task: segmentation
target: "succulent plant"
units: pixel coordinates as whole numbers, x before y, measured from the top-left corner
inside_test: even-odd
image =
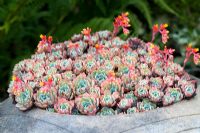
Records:
[[[80,96],[75,98],[75,103],[77,108],[82,114],[91,115],[95,115],[98,110],[99,106],[99,99],[92,95],[90,95],[87,93],[84,94]]]
[[[138,85],[140,86],[136,86],[135,89],[134,94],[139,98],[144,98],[148,97],[149,94],[148,89],[149,91],[149,86],[148,85],[142,86]]]
[[[138,102],[137,105],[138,110],[142,112],[145,111],[147,111],[152,110],[156,108],[156,104],[151,102],[147,99],[143,99],[142,102]]]
[[[185,64],[189,61],[191,55],[195,64],[199,63],[200,57],[198,48],[193,48],[189,45],[186,49],[186,56],[183,67],[173,61],[173,54],[175,50],[167,47],[166,45],[161,48],[153,42],[157,34],[161,34],[161,41],[164,45],[168,41],[169,37],[167,28],[168,24],[157,24],[152,27],[152,38],[150,42],[145,42],[138,38],[134,37],[130,37],[124,40],[117,36],[121,28],[125,35],[129,34],[130,21],[128,17],[128,13],[123,13],[116,17],[113,24],[114,28],[112,32],[105,30],[92,33],[92,29],[88,27],[83,29],[80,34],[76,34],[66,41],[59,43],[52,43],[54,39],[50,36],[40,35],[41,41],[39,42],[35,53],[28,59],[23,60],[16,64],[13,70],[13,78],[9,85],[8,91],[9,95],[13,98],[16,103],[16,107],[24,111],[34,106],[53,112],[65,114],[80,115],[102,115],[129,114],[151,110],[157,107],[167,106],[185,99],[189,99],[195,96],[197,87],[196,83],[184,69]]]
[[[139,111],[136,107],[132,107],[127,109],[127,114],[131,114],[139,112]]]
[[[21,110],[26,110],[32,107],[33,103],[33,99],[32,101],[33,97],[33,92],[32,88],[31,88],[28,86],[23,86],[25,87],[22,92],[21,90],[18,95],[15,96],[15,99],[17,103],[16,106],[17,107]]]
[[[164,94],[162,91],[157,88],[152,87],[152,88],[149,89],[149,98],[151,101],[157,103],[155,102],[160,102],[161,101]]]
[[[65,80],[61,81],[60,80],[60,84],[59,82],[57,93],[58,91],[58,96],[61,97],[65,98],[69,100],[73,99],[74,95],[73,89],[74,90],[73,84],[69,81],[63,81]]]
[[[109,78],[102,82],[101,85],[101,93],[104,94],[108,92],[112,94],[115,92],[118,92],[121,96],[123,89],[122,91],[121,84],[121,80],[118,78],[113,77],[109,77]]]
[[[113,95],[109,93],[105,94],[100,97],[100,102],[101,106],[106,107],[111,107],[115,106],[117,102],[115,101],[119,98],[117,97],[116,97]],[[116,96],[118,94],[116,91]]]
[[[104,107],[98,112],[98,115],[103,116],[111,115],[115,115],[115,112],[112,108]]]
[[[75,95],[81,95],[85,93],[89,92],[90,86],[91,86],[91,82],[89,78],[88,79],[84,73],[80,74],[80,75],[76,77],[76,80],[75,78],[73,82],[74,86],[74,89]]]
[[[106,71],[102,69],[99,69],[94,71],[93,70],[92,75],[94,79],[98,85],[101,85],[102,82],[107,79],[107,75]]]
[[[132,107],[133,103],[133,101],[134,100],[130,99],[123,98],[123,100],[122,98],[118,104],[117,104],[120,109],[125,110],[131,107]]]
[[[54,104],[54,108],[56,112],[63,114],[71,114],[72,112],[72,110],[74,106],[74,101],[67,101],[67,100],[63,98],[59,98],[57,102]]]
[[[168,94],[172,97],[174,97],[174,102],[178,102],[178,101],[182,100],[183,96],[183,95],[180,88],[174,88],[168,87],[170,88],[166,88],[166,92],[165,95]]]

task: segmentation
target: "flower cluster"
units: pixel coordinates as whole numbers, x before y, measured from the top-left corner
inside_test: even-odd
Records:
[[[189,59],[192,54],[193,56],[193,60],[196,65],[199,63],[200,63],[200,53],[198,53],[199,49],[200,48],[192,48],[191,44],[190,43],[186,49],[186,56],[184,61],[184,65],[185,67],[186,63]]]
[[[165,45],[166,44],[169,38],[168,33],[170,32],[166,29],[168,26],[168,24],[160,24],[160,26],[157,25],[159,24],[155,24],[152,29],[153,32],[152,37],[152,43],[154,41],[155,37],[156,34],[159,33],[162,35],[162,41]]]
[[[119,28],[122,27],[123,31],[123,32],[126,36],[129,32],[130,31],[126,28],[130,27],[129,21],[130,21],[128,17],[128,12],[124,13],[123,13],[117,17],[116,16],[115,20],[113,24],[114,26],[113,34],[114,36],[119,32]]]
[[[174,50],[166,47],[162,50],[156,45],[151,42],[146,43],[139,39],[131,37],[126,40],[122,40],[121,38],[116,36],[121,26],[124,33],[128,33],[129,22],[128,13],[123,13],[115,19],[113,34],[109,30],[92,33],[90,28],[83,29],[81,34],[76,34],[69,40],[62,43],[52,44],[52,37],[41,35],[41,40],[38,45],[36,53],[32,55],[30,59],[26,59],[16,64],[13,70],[13,77],[10,83],[8,91],[10,95],[16,102],[16,107],[24,111],[29,109],[34,106],[54,112],[64,114],[81,115],[102,115],[129,114],[146,111],[169,105],[180,101],[186,98],[188,99],[195,96],[197,87],[195,80],[191,79],[188,73],[184,71],[183,67],[173,61],[173,54]],[[160,26],[156,25],[153,28],[153,40],[156,33],[161,33],[163,43],[167,42],[168,37],[167,24],[161,24]],[[195,64],[199,62],[199,56],[198,49],[188,47],[186,50],[186,55],[185,64],[191,55],[194,55]]]

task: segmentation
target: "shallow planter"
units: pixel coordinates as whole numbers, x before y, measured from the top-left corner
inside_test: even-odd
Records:
[[[150,133],[161,132],[167,133],[188,132],[200,132],[200,94],[199,90],[200,80],[198,80],[198,84],[197,95],[193,98],[189,100],[184,100],[180,102],[167,107],[165,107],[142,113],[136,113],[132,115],[126,115],[104,116],[92,116],[70,115],[64,115],[53,113],[43,110],[36,108],[30,110],[25,112],[20,111],[12,104],[12,100],[9,98],[0,104],[0,133],[14,132],[18,133],[35,132],[42,132],[71,133],[87,133],[89,132],[94,133],[98,132],[100,133],[104,132],[127,133],[139,132],[137,133],[146,132]]]

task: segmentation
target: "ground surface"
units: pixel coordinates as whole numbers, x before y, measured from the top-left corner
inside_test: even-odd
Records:
[[[104,132],[121,133],[131,133],[135,132],[142,133],[146,132],[151,133],[188,133],[200,133],[200,80],[198,80],[198,84],[197,95],[193,98],[189,100],[185,100],[181,102],[168,107],[166,107],[142,113],[138,113],[131,115],[102,116],[76,116],[62,115],[55,113],[53,113],[38,109],[35,108],[29,111],[23,112],[19,111],[12,103],[10,98],[1,103],[0,104],[0,133],[20,133],[24,133],[31,132],[29,133],[38,132],[44,132],[69,133],[100,133]]]

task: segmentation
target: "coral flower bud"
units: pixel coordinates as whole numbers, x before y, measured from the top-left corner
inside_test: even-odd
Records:
[[[45,85],[45,83],[44,82],[40,82],[39,84],[41,87]]]
[[[81,33],[87,36],[89,36],[91,32],[91,28],[87,27],[86,29],[83,29]]]
[[[155,33],[159,31],[158,23],[157,25],[156,23],[153,27],[153,33]]]
[[[48,39],[49,43],[51,43],[53,39],[52,36],[49,36]]]

